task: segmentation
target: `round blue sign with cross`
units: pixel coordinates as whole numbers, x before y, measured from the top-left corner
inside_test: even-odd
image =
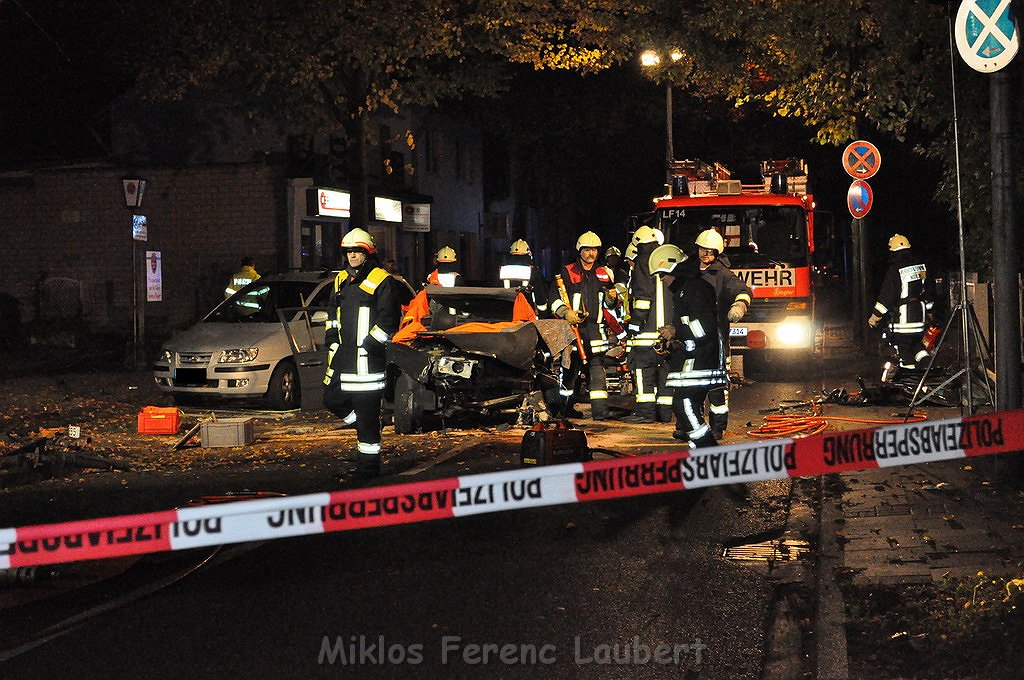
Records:
[[[1011,6],[1011,0],[963,0],[959,8],[955,21],[955,35],[957,48],[964,61],[973,69],[982,72],[995,72],[1007,66],[1017,53],[1019,46],[1019,38],[1016,21]]]
[[[866,181],[860,180],[854,180],[849,188],[847,198],[847,205],[850,213],[855,219],[860,219],[867,215],[873,204],[873,192],[870,186]]]

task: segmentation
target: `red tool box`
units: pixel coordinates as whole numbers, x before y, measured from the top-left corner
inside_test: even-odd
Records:
[[[145,434],[176,434],[180,427],[180,411],[174,407],[145,406],[138,413],[138,432]]]
[[[588,447],[585,433],[564,419],[537,423],[525,433],[521,443],[521,464],[532,466],[552,465],[592,460],[592,456]]]

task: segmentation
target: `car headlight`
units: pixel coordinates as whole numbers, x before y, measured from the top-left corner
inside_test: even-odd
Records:
[[[227,349],[222,351],[218,363],[241,363],[254,361],[258,354],[258,348],[241,348],[237,349]]]
[[[169,364],[173,363],[174,356],[172,351],[165,349],[163,349],[159,361],[161,362],[165,362]]]
[[[802,347],[810,344],[810,338],[811,326],[809,320],[790,320],[779,325],[776,331],[776,339],[779,344],[784,347]]]

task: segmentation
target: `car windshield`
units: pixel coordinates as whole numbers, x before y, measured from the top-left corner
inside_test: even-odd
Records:
[[[698,234],[705,229],[714,228],[722,235],[726,245],[725,254],[734,268],[755,267],[774,265],[805,266],[807,262],[806,241],[806,223],[803,210],[797,206],[760,206],[739,205],[735,206],[705,206],[663,209],[660,216],[663,228],[670,241],[678,245],[693,244]]]
[[[210,322],[251,322],[256,323],[279,322],[276,309],[303,307],[306,299],[310,296],[316,285],[316,281],[296,281],[259,279],[244,287],[213,310],[203,321]]]

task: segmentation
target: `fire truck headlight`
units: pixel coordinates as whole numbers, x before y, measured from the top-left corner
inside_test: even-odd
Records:
[[[793,348],[798,347],[805,347],[810,344],[811,332],[811,326],[809,320],[789,320],[779,325],[776,332],[776,340],[780,346]]]

